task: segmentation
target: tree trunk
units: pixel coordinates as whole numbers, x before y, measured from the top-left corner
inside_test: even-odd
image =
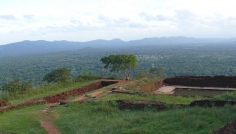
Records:
[[[130,76],[129,72],[127,75],[126,73],[126,80],[129,81],[130,77]]]

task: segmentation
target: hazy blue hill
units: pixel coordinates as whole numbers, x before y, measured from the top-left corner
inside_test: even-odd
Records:
[[[146,38],[139,40],[133,40],[128,42],[129,45],[184,45],[189,44],[193,45],[196,44],[200,44],[204,43],[204,44],[208,43],[210,44],[224,42],[229,42],[236,41],[236,38],[225,39],[221,38],[199,38],[187,37],[179,36],[177,37],[164,37],[156,38],[158,37],[150,38]]]
[[[213,44],[218,43],[216,44],[223,43],[221,44],[232,42],[230,43],[235,43],[236,39],[236,38],[231,38],[227,39],[221,38],[200,38],[184,37],[180,36],[178,37],[166,37],[156,38],[158,37],[150,38],[146,38],[138,40],[134,40],[126,42],[119,39],[107,40],[100,40],[102,39],[83,42],[59,41],[52,41],[54,42],[40,40],[38,41],[26,41],[18,42],[0,46],[0,56],[12,56],[21,55],[36,54],[53,52],[64,51],[82,49],[88,47],[96,48],[107,47],[114,47],[133,46],[154,45],[184,45],[188,44],[193,45],[198,44],[198,45],[203,43],[206,44]]]
[[[96,40],[85,42],[83,44],[84,47],[92,47],[96,48],[103,47],[110,47],[125,46],[126,44],[126,42],[119,39],[107,40],[103,40],[99,39],[101,40]]]
[[[0,46],[0,56],[11,56],[18,55],[35,54],[44,53],[60,51],[78,49],[80,45],[80,43],[78,42],[58,41],[54,41],[52,42],[40,40],[38,41],[25,41],[9,44]]]

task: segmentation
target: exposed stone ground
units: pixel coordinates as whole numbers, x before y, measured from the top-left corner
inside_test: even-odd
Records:
[[[213,87],[200,87],[184,86],[177,86],[174,85],[170,86],[164,86],[158,89],[153,93],[158,94],[174,94],[175,89],[187,89],[202,90],[218,90],[225,91],[223,90],[232,91],[236,91],[236,88],[229,88]]]
[[[160,88],[153,93],[157,94],[173,94],[176,87],[174,86],[164,86]]]

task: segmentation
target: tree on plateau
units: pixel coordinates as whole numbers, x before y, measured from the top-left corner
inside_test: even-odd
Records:
[[[69,79],[70,75],[70,70],[64,67],[63,68],[59,68],[55,70],[53,70],[53,71],[49,73],[44,76],[43,81],[47,81],[48,83],[53,82],[65,82]]]
[[[126,78],[126,80],[129,80],[130,76],[130,70],[135,68],[137,63],[137,59],[135,55],[133,54],[124,54],[122,55],[118,54],[116,55],[109,55],[111,56],[101,58],[101,62],[106,65],[104,67],[104,68],[108,68],[108,67],[112,68],[109,70],[112,72],[118,71],[116,72],[123,71],[124,71]]]

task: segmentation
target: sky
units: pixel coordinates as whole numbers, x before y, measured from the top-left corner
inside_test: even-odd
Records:
[[[227,38],[236,37],[236,0],[0,0],[0,45],[27,40],[43,40],[52,41],[59,40],[78,41],[82,42],[99,39],[112,40],[110,39],[118,38],[126,41],[131,40],[154,37],[160,37],[183,36],[201,38]]]

